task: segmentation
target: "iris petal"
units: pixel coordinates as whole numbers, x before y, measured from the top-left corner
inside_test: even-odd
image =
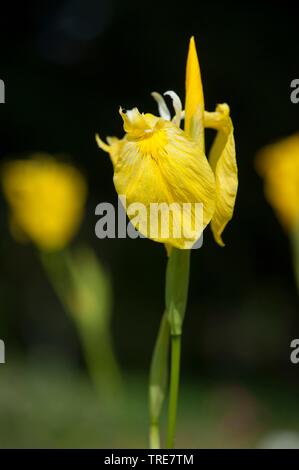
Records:
[[[185,248],[188,236],[176,237],[170,235],[169,239],[153,236],[150,232],[150,222],[148,218],[150,203],[178,204],[181,208],[182,203],[203,203],[203,228],[210,222],[215,208],[215,182],[213,173],[204,154],[200,150],[199,146],[185,136],[184,132],[171,122],[161,119],[157,121],[151,119],[155,124],[153,131],[135,139],[130,134],[123,141],[115,167],[114,182],[118,194],[125,195],[128,204],[141,203],[147,208],[147,215],[141,215],[137,223],[135,218],[128,214],[134,226],[146,237],[181,248]],[[184,225],[184,213],[174,207],[171,217],[172,226],[177,226],[181,221]]]
[[[185,130],[186,134],[199,143],[202,151],[204,151],[204,127],[203,123],[204,113],[204,99],[200,68],[195,44],[194,37],[191,37],[189,47],[186,69],[186,82],[185,119]]]
[[[120,149],[123,144],[123,139],[119,139],[116,137],[107,137],[107,143],[106,143],[102,140],[98,134],[97,133],[95,137],[98,147],[100,148],[106,152],[109,153],[113,166],[115,166],[120,150]]]
[[[235,145],[232,121],[229,116],[229,107],[225,104],[217,106],[215,113],[205,113],[205,126],[217,129],[217,134],[210,151],[209,160],[212,169],[215,175],[216,183],[216,206],[215,213],[211,222],[211,227],[215,240],[221,246],[225,246],[221,236],[224,229],[227,224],[232,218],[234,209],[238,185],[238,180],[236,158]]]

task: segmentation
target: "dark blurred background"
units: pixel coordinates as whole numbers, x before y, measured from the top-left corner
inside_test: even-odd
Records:
[[[183,340],[183,382],[226,384],[233,398],[239,384],[257,384],[276,392],[277,385],[295,397],[299,388],[298,366],[290,364],[290,341],[299,336],[299,303],[294,280],[289,242],[264,197],[262,183],[254,170],[254,155],[262,146],[298,130],[299,106],[290,102],[290,81],[298,76],[298,15],[292,2],[242,2],[174,1],[150,2],[105,0],[13,1],[1,5],[0,30],[0,77],[6,84],[6,103],[0,106],[0,153],[3,160],[38,151],[69,155],[86,176],[89,186],[89,197],[85,219],[77,239],[88,240],[111,275],[114,291],[113,336],[117,355],[123,370],[130,374],[147,374],[151,355],[163,307],[166,257],[163,246],[147,240],[98,240],[94,233],[96,205],[102,201],[117,202],[112,180],[112,166],[106,154],[97,148],[94,134],[122,136],[122,125],[118,110],[119,104],[128,109],[136,105],[142,111],[156,113],[156,107],[150,95],[151,91],[175,90],[183,99],[185,66],[189,37],[195,35],[201,67],[207,109],[212,110],[219,101],[229,103],[234,124],[239,172],[239,189],[234,218],[224,233],[225,249],[214,244],[209,228],[205,231],[203,248],[193,252],[190,293]],[[72,369],[84,370],[84,363],[76,333],[46,280],[33,248],[17,244],[9,233],[6,203],[1,198],[0,335],[6,344],[5,374],[16,359],[23,370],[24,365],[51,359]]]

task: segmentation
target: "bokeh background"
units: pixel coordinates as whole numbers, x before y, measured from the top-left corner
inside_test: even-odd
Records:
[[[190,293],[183,340],[182,376],[177,439],[179,447],[257,447],[271,433],[285,433],[298,443],[299,421],[299,367],[290,363],[290,341],[299,336],[299,302],[293,274],[289,241],[264,198],[262,183],[254,168],[254,154],[263,146],[298,130],[299,106],[290,102],[290,81],[298,76],[298,17],[291,2],[150,2],[106,0],[72,0],[12,2],[1,5],[0,30],[0,77],[6,84],[6,103],[0,106],[0,156],[3,161],[38,151],[68,155],[88,180],[89,196],[84,221],[74,243],[85,241],[93,247],[111,277],[113,286],[113,342],[123,374],[126,392],[123,402],[108,409],[99,402],[90,382],[77,333],[47,280],[32,245],[18,245],[9,232],[6,202],[1,197],[0,276],[0,336],[6,343],[6,365],[0,365],[0,447],[145,447],[147,443],[147,373],[163,307],[166,257],[163,246],[147,240],[98,240],[95,235],[95,206],[102,201],[117,202],[112,180],[112,167],[108,157],[96,147],[94,135],[123,135],[118,107],[130,108],[137,105],[141,111],[157,112],[149,92],[172,89],[184,97],[184,73],[189,36],[196,35],[207,109],[213,110],[217,103],[225,101],[230,104],[235,130],[239,171],[239,190],[234,218],[223,234],[226,246],[223,250],[215,244],[208,228],[204,234],[203,248],[192,253]]]

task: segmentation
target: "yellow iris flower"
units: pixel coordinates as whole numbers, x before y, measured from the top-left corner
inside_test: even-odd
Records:
[[[189,249],[201,234],[185,228],[187,224],[185,219],[191,214],[181,210],[182,205],[189,203],[201,203],[203,208],[201,231],[211,222],[211,228],[217,243],[224,246],[221,236],[228,221],[232,218],[238,183],[232,120],[229,116],[229,107],[225,104],[217,105],[215,112],[206,112],[204,108],[204,99],[199,64],[193,36],[190,41],[186,72],[186,93],[185,112],[178,96],[172,91],[165,92],[172,100],[175,114],[172,119],[163,97],[157,92],[151,94],[157,102],[160,116],[147,113],[140,113],[137,108],[124,112],[120,108],[120,114],[124,123],[125,136],[121,139],[107,137],[107,144],[97,135],[96,139],[99,147],[109,153],[114,167],[114,184],[118,195],[126,197],[127,205],[141,203],[149,210],[152,203],[160,204],[165,203],[174,207],[170,215],[173,226],[184,225],[184,231],[178,231],[182,236],[175,236],[172,231],[168,238],[151,235],[148,215],[136,219],[131,211],[128,215],[134,227],[146,237],[173,247]],[[214,128],[217,132],[208,160],[205,154],[204,131],[206,127]],[[191,210],[192,224],[196,223],[196,213],[192,204]],[[184,129],[180,127],[182,119],[186,119]]]
[[[258,171],[265,181],[265,193],[268,200],[274,209],[281,223],[287,232],[291,232],[299,223],[299,132],[274,144],[267,146],[260,151],[256,159],[256,166]]]
[[[20,160],[8,162],[2,169],[2,182],[4,193],[11,211],[10,215],[12,231],[16,238],[23,238],[31,240],[42,250],[55,250],[63,248],[70,241],[77,229],[81,220],[86,196],[86,184],[80,173],[70,165],[58,162],[48,155],[42,154],[35,154],[31,160]]]

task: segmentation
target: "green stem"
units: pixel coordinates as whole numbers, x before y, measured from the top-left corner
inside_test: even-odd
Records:
[[[159,423],[167,388],[168,374],[169,339],[171,335],[171,369],[169,409],[167,443],[167,447],[172,448],[174,444],[176,421],[179,383],[181,338],[182,326],[186,309],[189,281],[190,259],[190,250],[181,250],[173,248],[167,263],[166,278],[165,300],[166,308],[161,320],[159,331],[155,346],[151,364],[149,390],[150,432],[149,430],[150,448],[154,449],[160,448]]]
[[[177,407],[179,388],[180,362],[181,346],[181,340],[182,328],[186,309],[189,283],[190,261],[190,250],[185,250],[173,249],[169,258],[166,273],[166,311],[170,327],[171,339],[171,362],[170,385],[170,392],[168,414],[167,447],[174,448]]]
[[[181,335],[172,335],[171,340],[171,373],[170,388],[169,403],[168,418],[167,441],[167,449],[174,449],[175,432],[176,426],[177,408],[179,388],[180,366],[181,344]]]
[[[159,426],[158,422],[156,423],[151,423],[150,428],[149,437],[150,445],[150,449],[160,449],[160,439]]]

